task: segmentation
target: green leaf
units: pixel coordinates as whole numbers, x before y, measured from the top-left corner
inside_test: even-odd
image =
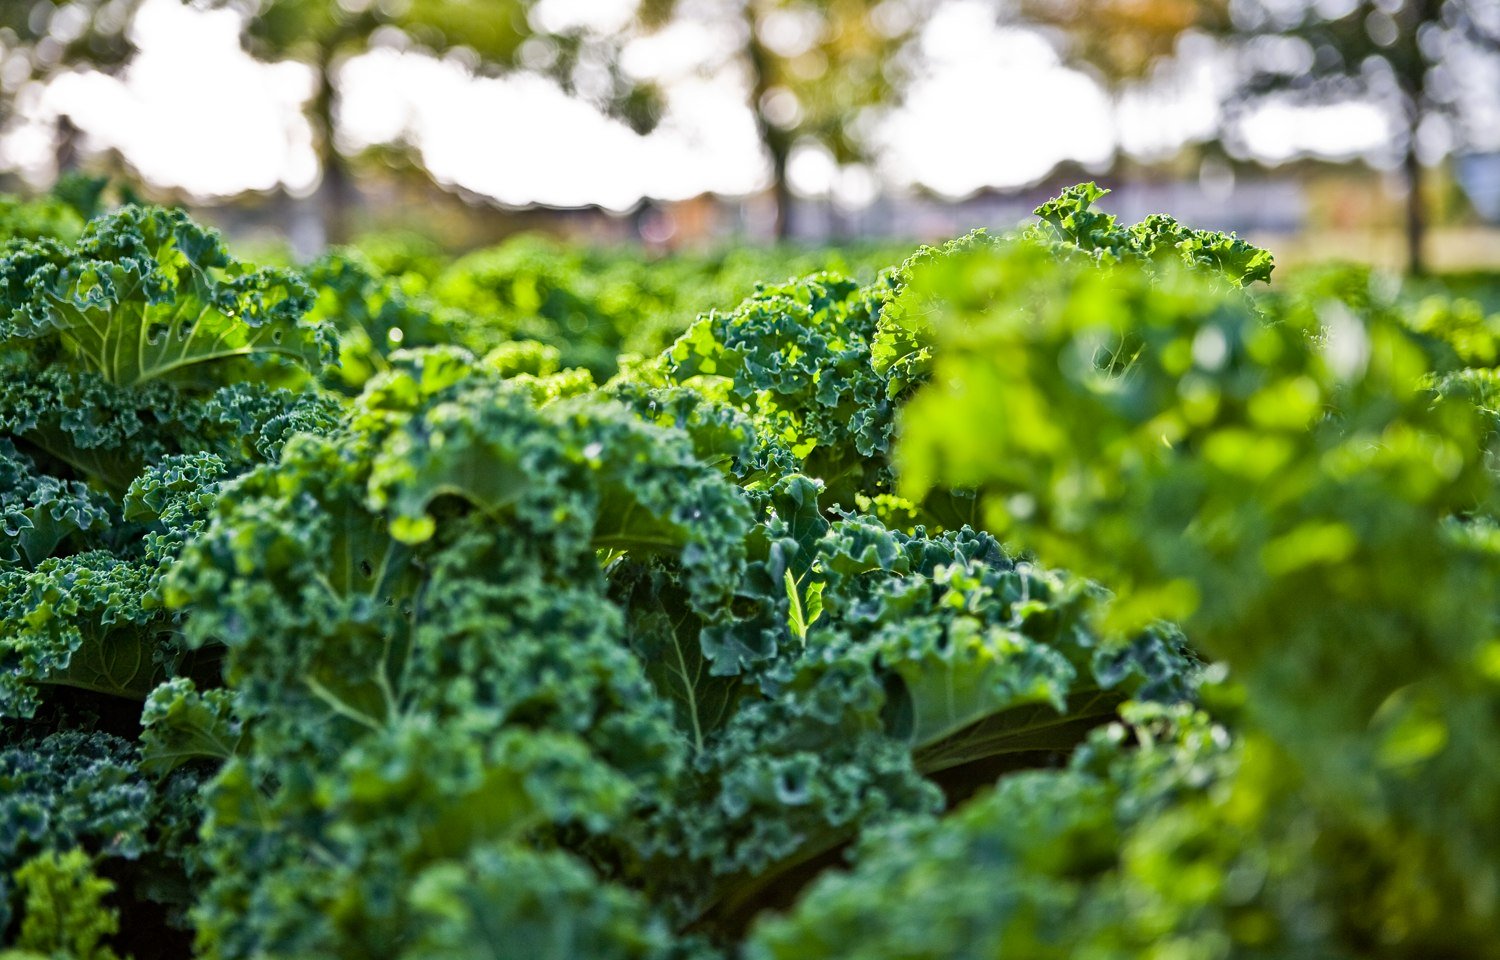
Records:
[[[809,628],[817,621],[822,612],[822,594],[826,584],[821,581],[814,581],[807,584],[805,592],[794,577],[791,569],[787,569],[784,575],[789,607],[789,627],[793,636],[805,645]]]
[[[104,905],[105,898],[115,889],[114,883],[94,875],[92,859],[82,850],[75,849],[61,854],[50,852],[34,857],[16,871],[15,878],[24,905],[16,949],[48,957],[65,957],[71,960],[118,960],[118,955],[103,941],[120,931],[119,912]]]
[[[233,692],[226,690],[211,690],[199,694],[192,681],[186,678],[177,678],[156,688],[147,698],[141,720],[143,728],[141,770],[162,777],[184,764],[198,759],[224,761],[234,755],[240,742],[240,724],[233,714]]]
[[[217,234],[196,226],[182,211],[131,207],[91,222],[73,247],[46,241],[14,251],[0,262],[0,289],[8,290],[13,336],[34,339],[56,334],[80,365],[115,385],[128,387],[179,375],[193,365],[258,354],[284,356],[311,369],[330,357],[332,343],[325,326],[302,322],[311,304],[311,293],[293,273],[269,269],[253,270],[230,257]]]

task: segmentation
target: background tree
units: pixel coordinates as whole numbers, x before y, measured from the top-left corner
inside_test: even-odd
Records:
[[[384,31],[397,31],[411,47],[437,56],[461,51],[478,74],[500,73],[521,67],[527,39],[539,39],[545,44],[545,58],[533,57],[524,65],[550,75],[571,92],[578,92],[579,65],[590,66],[589,98],[608,113],[626,120],[640,132],[653,126],[658,111],[653,87],[628,79],[618,68],[618,53],[607,38],[592,35],[581,28],[542,36],[527,17],[536,0],[407,0],[401,4],[368,0],[198,0],[200,5],[234,9],[243,16],[245,49],[263,61],[298,60],[314,70],[315,88],[307,109],[322,175],[325,230],[330,240],[347,240],[353,189],[348,160],[337,147],[338,73],[342,63],[378,43]]]
[[[129,30],[140,0],[0,0],[0,131],[20,119],[18,106],[24,91],[45,84],[72,70],[89,69],[110,73],[120,70],[135,52]],[[57,117],[54,137],[56,170],[60,175],[77,165],[77,129],[65,114]]]
[[[872,149],[867,137],[869,125],[880,111],[897,105],[913,73],[915,39],[941,0],[642,0],[636,24],[645,33],[691,20],[717,33],[731,32],[734,54],[728,66],[743,72],[748,107],[770,166],[777,239],[791,236],[793,197],[788,178],[788,164],[797,146],[822,147],[841,165],[869,160]]]
[[[1145,79],[1156,64],[1176,54],[1180,37],[1190,30],[1218,34],[1230,26],[1229,0],[1018,0],[1017,14],[1027,22],[1062,32],[1066,50],[1074,61],[1094,68],[1098,79],[1114,90]]]
[[[1413,274],[1425,273],[1424,241],[1427,225],[1423,168],[1418,139],[1428,124],[1446,124],[1456,133],[1455,142],[1463,142],[1466,85],[1461,77],[1476,57],[1500,56],[1500,5],[1491,0],[1356,0],[1342,17],[1326,18],[1309,2],[1292,6],[1256,0],[1237,17],[1232,38],[1239,53],[1243,96],[1251,102],[1270,96],[1289,96],[1312,104],[1364,99],[1382,104],[1389,112],[1406,190],[1405,228],[1408,268]]]
[[[1107,78],[1139,79],[1155,63],[1174,54],[1177,36],[1192,29],[1218,37],[1226,47],[1226,68],[1233,70],[1233,92],[1223,124],[1226,136],[1242,111],[1277,97],[1308,105],[1360,101],[1380,104],[1388,111],[1406,190],[1404,214],[1408,270],[1416,275],[1425,272],[1424,241],[1427,224],[1419,135],[1431,123],[1448,124],[1456,142],[1464,141],[1465,99],[1474,89],[1462,80],[1477,59],[1500,55],[1500,5],[1491,0],[1345,0],[1337,16],[1326,15],[1331,5],[1310,0],[1076,0],[1019,0],[1023,14],[1037,22],[1063,29],[1071,56],[1098,69]]]
[[[700,65],[704,71],[740,70],[748,105],[770,166],[777,238],[790,235],[792,197],[786,169],[797,145],[822,146],[842,165],[868,158],[869,148],[862,135],[872,112],[897,102],[907,79],[907,50],[936,0],[638,0],[622,31],[606,33],[584,26],[553,30],[536,16],[537,0],[412,0],[398,4],[358,0],[199,0],[201,4],[238,9],[244,16],[246,49],[264,60],[297,59],[312,65],[319,80],[309,110],[324,176],[330,233],[336,236],[345,230],[350,191],[348,165],[335,146],[338,67],[346,58],[368,49],[384,29],[397,29],[417,47],[438,54],[465,48],[481,73],[527,68],[547,75],[643,133],[659,119],[662,97],[653,81],[622,68],[628,46],[667,28],[691,23],[729,41],[731,58]]]
[[[1127,92],[1149,84],[1157,67],[1176,60],[1184,34],[1220,35],[1230,27],[1229,0],[1001,0],[1004,13],[1031,27],[1041,27],[1073,66],[1086,68],[1112,100],[1117,113]],[[1123,146],[1116,130],[1116,163],[1120,163]]]

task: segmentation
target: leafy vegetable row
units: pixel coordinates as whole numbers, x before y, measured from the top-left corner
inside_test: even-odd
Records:
[[[1495,700],[1490,502],[1494,326],[1464,303],[1398,304],[1350,271],[1308,277],[1287,294],[1251,292],[1272,267],[1263,250],[1157,216],[1130,228],[1093,209],[1101,192],[1081,186],[1043,207],[1029,230],[926,249],[866,285],[829,272],[758,288],[704,315],[656,356],[593,364],[565,342],[511,341],[526,323],[346,252],[303,269],[255,269],[179,212],[128,206],[72,232],[15,236],[0,266],[0,931],[27,956],[670,958],[1314,955],[1489,955],[1478,938],[1496,908],[1490,750]],[[667,317],[634,293],[613,317],[625,339]],[[547,252],[522,271],[491,262],[487,289],[523,290]],[[520,320],[548,313],[518,294]]]

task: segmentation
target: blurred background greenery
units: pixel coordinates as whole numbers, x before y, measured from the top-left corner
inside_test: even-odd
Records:
[[[1500,3],[1476,0],[9,0],[0,9],[0,189],[42,190],[71,169],[110,174],[148,198],[184,203],[239,237],[284,237],[299,256],[376,231],[410,230],[455,253],[530,229],[601,242],[637,241],[651,248],[720,247],[754,241],[843,242],[855,237],[932,240],[979,225],[1010,226],[1063,184],[1091,178],[1115,189],[1114,204],[1127,219],[1164,209],[1202,226],[1236,230],[1276,249],[1284,263],[1342,257],[1420,272],[1500,266]]]

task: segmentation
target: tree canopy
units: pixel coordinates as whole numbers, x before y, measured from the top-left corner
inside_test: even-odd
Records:
[[[1075,0],[1020,0],[1020,11],[1027,19],[1062,30],[1070,57],[1093,67],[1113,83],[1141,80],[1154,65],[1177,54],[1177,38],[1191,30],[1214,37],[1223,45],[1225,68],[1232,73],[1232,93],[1221,120],[1223,135],[1229,135],[1240,112],[1276,98],[1310,106],[1356,101],[1379,104],[1386,112],[1406,187],[1405,229],[1410,273],[1423,273],[1426,220],[1420,139],[1427,128],[1460,147],[1469,137],[1475,84],[1462,81],[1478,60],[1500,56],[1500,7],[1489,0],[1350,0],[1337,6],[1308,0],[1104,0],[1098,3]]]
[[[21,92],[36,82],[46,82],[65,72],[85,68],[112,73],[122,67],[135,52],[129,29],[140,0],[74,0],[65,4],[52,0],[8,0],[0,5],[0,95],[0,130],[16,121]],[[73,158],[72,127],[66,116],[59,119],[57,158],[60,173],[70,166]]]

